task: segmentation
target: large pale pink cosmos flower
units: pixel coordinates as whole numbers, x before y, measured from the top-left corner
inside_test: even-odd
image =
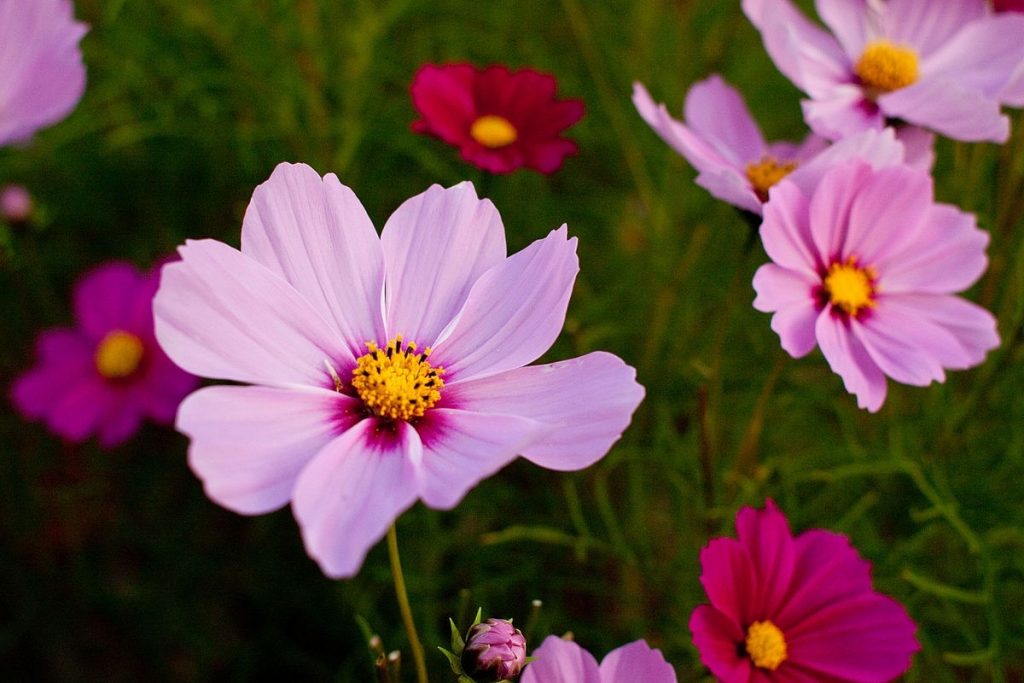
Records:
[[[887,683],[908,670],[913,654],[920,649],[914,635],[916,627],[900,603],[873,591],[869,563],[860,558],[846,536],[823,530],[811,530],[794,537],[784,516],[770,499],[765,509],[742,508],[735,521],[738,539],[716,538],[701,551],[702,581],[711,604],[695,608],[689,623],[702,661],[722,683]]]
[[[780,70],[811,98],[804,102],[805,118],[813,130],[833,140],[870,128],[881,128],[889,118],[901,120],[959,140],[1004,142],[1009,136],[1009,118],[1000,113],[1000,105],[1024,106],[1024,79],[1015,76],[1024,59],[1024,17],[1012,13],[994,14],[986,0],[816,0],[817,13],[832,31],[831,35],[808,20],[787,0],[743,0],[743,10],[761,33],[768,52]]]
[[[914,386],[945,380],[944,369],[964,369],[978,364],[999,342],[994,318],[986,310],[955,295],[973,284],[985,270],[988,235],[976,227],[975,217],[949,205],[934,203],[931,176],[900,165],[875,171],[861,161],[853,159],[828,171],[812,195],[805,195],[798,186],[785,180],[772,190],[760,232],[764,247],[774,263],[763,265],[754,276],[755,309],[774,313],[771,323],[787,353],[799,358],[819,346],[834,372],[840,375],[862,408],[877,412],[886,398],[886,376]]]
[[[809,134],[801,144],[785,142],[767,143],[740,94],[716,74],[703,81],[694,84],[687,93],[684,106],[685,123],[674,119],[663,104],[656,104],[642,84],[634,83],[633,101],[641,116],[667,144],[689,161],[699,172],[696,182],[716,197],[746,211],[761,215],[763,202],[767,201],[770,188],[785,177],[796,183],[806,192],[811,192],[823,173],[837,162],[858,156],[879,167],[904,162],[904,147],[895,138],[892,130],[865,132],[832,145],[817,135]]]
[[[78,43],[88,30],[86,25],[74,20],[74,8],[71,0],[0,0],[0,146],[30,138],[39,129],[57,122],[67,116],[80,99],[85,87],[85,71]]]
[[[676,675],[671,665],[667,663],[659,650],[651,648],[642,640],[632,642],[608,653],[599,665],[593,656],[574,642],[550,635],[531,655],[537,660],[527,665],[520,683],[677,683]]]
[[[255,192],[244,219],[240,251],[213,240],[191,241],[179,249],[183,260],[166,268],[155,302],[157,338],[173,360],[198,375],[258,385],[205,387],[186,399],[178,414],[178,428],[192,438],[188,460],[213,500],[241,514],[261,514],[291,503],[308,551],[332,578],[356,574],[368,549],[381,538],[395,518],[419,498],[432,507],[450,509],[480,480],[494,473],[520,454],[543,467],[560,470],[582,469],[602,457],[625,428],[643,395],[632,368],[613,355],[599,352],[547,365],[524,367],[546,351],[560,332],[578,267],[575,238],[569,239],[565,226],[508,258],[501,218],[490,201],[478,199],[470,182],[446,190],[436,186],[402,204],[388,220],[379,237],[357,197],[332,174],[322,178],[309,166],[282,164]]]

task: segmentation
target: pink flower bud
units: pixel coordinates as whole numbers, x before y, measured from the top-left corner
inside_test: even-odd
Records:
[[[521,631],[514,627],[510,621],[499,619],[489,619],[472,627],[467,635],[466,644],[462,654],[462,666],[466,675],[479,683],[495,683],[512,679],[519,674],[526,662],[526,641]]]
[[[0,215],[10,223],[23,223],[32,215],[34,205],[31,195],[25,187],[11,184],[4,187],[0,192]]]

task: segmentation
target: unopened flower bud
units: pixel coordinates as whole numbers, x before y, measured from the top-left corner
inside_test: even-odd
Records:
[[[11,184],[4,187],[0,191],[0,212],[5,220],[11,223],[23,223],[30,218],[34,209],[34,202],[28,190],[24,186]]]
[[[462,653],[461,662],[465,674],[479,683],[495,683],[512,679],[520,673],[526,662],[526,641],[520,630],[514,627],[510,621],[499,619],[489,619],[472,627],[467,635],[465,648]]]

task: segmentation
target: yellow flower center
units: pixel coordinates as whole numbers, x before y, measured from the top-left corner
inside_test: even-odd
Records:
[[[781,630],[770,621],[760,621],[752,623],[747,632],[746,645],[746,651],[755,665],[758,667],[774,671],[787,659],[787,648],[784,635]]]
[[[382,349],[373,342],[367,342],[368,352],[357,360],[351,383],[365,406],[378,416],[394,420],[409,420],[415,417],[420,417],[440,399],[440,389],[445,385],[441,377],[445,370],[440,367],[434,368],[427,360],[431,352],[430,346],[418,353],[416,342],[410,341],[403,347],[402,335],[398,335]]]
[[[794,161],[781,162],[772,156],[766,155],[760,161],[747,164],[746,169],[746,175],[758,196],[763,201],[767,201],[769,189],[779,182],[797,168],[798,163]]]
[[[470,133],[474,140],[486,147],[494,149],[504,147],[513,143],[517,140],[518,136],[517,130],[506,118],[495,115],[485,115],[476,119],[471,127]]]
[[[95,355],[95,365],[100,375],[109,379],[125,378],[136,371],[144,354],[144,347],[142,342],[136,335],[120,330],[116,330],[107,334],[98,346]]]
[[[874,307],[875,303],[874,299],[876,274],[872,268],[862,268],[856,265],[856,257],[850,257],[847,261],[833,263],[830,267],[823,283],[831,304],[852,316],[856,316],[862,309]]]
[[[868,44],[854,68],[856,74],[870,95],[875,96],[897,90],[913,84],[918,80],[918,56],[911,48],[894,44],[885,40],[878,40]]]

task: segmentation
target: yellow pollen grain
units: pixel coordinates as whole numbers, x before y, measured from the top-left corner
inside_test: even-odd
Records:
[[[746,169],[746,175],[758,196],[763,202],[768,200],[769,189],[779,182],[796,169],[799,164],[795,161],[782,162],[767,154],[760,161],[747,164]]]
[[[856,74],[865,88],[872,97],[904,88],[916,82],[919,77],[918,56],[911,48],[894,44],[885,40],[878,40],[868,44],[854,68]]]
[[[96,368],[100,375],[109,379],[115,379],[124,378],[134,373],[138,368],[144,353],[144,346],[138,336],[121,330],[116,330],[107,334],[97,347],[94,357]]]
[[[787,659],[788,654],[784,635],[780,629],[770,621],[759,621],[754,623],[748,628],[745,646],[748,655],[757,667],[774,671]]]
[[[409,420],[421,416],[441,398],[440,389],[445,385],[441,377],[444,373],[444,368],[433,367],[427,359],[431,352],[430,346],[418,352],[416,343],[411,341],[403,345],[402,335],[398,335],[382,349],[373,342],[367,342],[368,352],[359,358],[353,372],[351,384],[366,407],[377,416],[393,420]]]
[[[513,124],[503,117],[495,115],[483,115],[476,119],[471,126],[470,134],[475,141],[488,148],[494,149],[507,146],[515,142],[519,135]]]
[[[832,305],[839,308],[851,316],[856,316],[862,309],[874,307],[875,303],[874,297],[875,291],[874,282],[876,273],[870,268],[862,268],[856,265],[856,258],[852,257],[843,262],[836,262],[831,265],[823,283]]]

